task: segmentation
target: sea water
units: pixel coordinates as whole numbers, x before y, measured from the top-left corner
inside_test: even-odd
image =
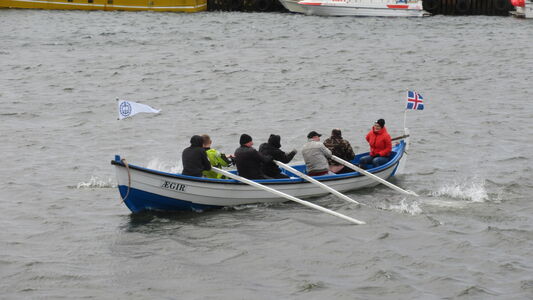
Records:
[[[0,298],[5,299],[148,299],[530,299],[533,295],[532,117],[533,22],[507,17],[434,17],[418,19],[388,18],[324,18],[282,13],[244,13],[208,12],[195,14],[21,10],[0,10],[0,127],[2,163],[0,174]],[[376,119],[383,118],[392,137],[403,134],[406,90],[415,90],[424,96],[425,110],[407,112],[405,120],[412,134],[406,169],[391,182],[421,197],[404,196],[382,185],[346,194],[364,204],[358,208],[331,195],[312,200],[317,204],[367,222],[360,227],[295,203],[244,206],[201,213],[132,214],[120,200],[112,160],[117,153],[133,164],[175,173],[181,170],[181,152],[194,134],[209,133],[220,152],[233,153],[243,132],[251,135],[257,148],[272,133],[281,135],[282,150],[301,149],[309,131],[315,130],[327,137],[333,128],[339,128],[358,153],[369,150],[364,137]],[[118,122],[116,98],[144,103],[161,110],[161,114],[142,114]],[[302,163],[300,152],[292,162]]]

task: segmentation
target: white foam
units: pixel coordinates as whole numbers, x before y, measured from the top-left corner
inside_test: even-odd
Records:
[[[465,207],[467,202],[461,201],[455,201],[436,199],[426,199],[423,201],[424,205],[431,205],[446,208],[461,208]]]
[[[416,201],[409,203],[406,202],[406,199],[402,199],[399,204],[395,205],[390,205],[388,210],[397,211],[402,213],[406,213],[412,215],[417,215],[423,212],[419,205]]]
[[[101,179],[96,176],[92,176],[90,180],[87,182],[81,182],[77,184],[77,189],[88,188],[115,188],[116,184],[113,182],[111,178],[103,179]]]
[[[181,173],[182,170],[181,163],[174,161],[163,161],[158,158],[152,158],[148,163],[147,168],[161,171],[169,173]]]
[[[457,199],[466,200],[474,202],[484,202],[489,199],[485,186],[485,180],[480,180],[474,177],[473,181],[466,181],[458,183],[456,182],[452,184],[447,184],[442,187],[437,191],[431,193],[432,196],[446,196]]]

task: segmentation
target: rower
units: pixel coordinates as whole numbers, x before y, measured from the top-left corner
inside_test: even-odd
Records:
[[[240,147],[235,150],[235,162],[239,175],[245,178],[250,179],[270,179],[262,172],[261,165],[264,163],[268,163],[272,162],[272,156],[266,156],[258,152],[253,146],[253,141],[251,136],[247,134],[242,134],[240,138]]]
[[[328,159],[332,157],[331,151],[327,148],[320,141],[321,134],[320,134],[315,131],[310,131],[307,136],[308,140],[304,145],[302,149],[302,155],[304,159],[306,166],[308,176],[318,176],[325,175],[329,173],[329,168]]]
[[[182,154],[182,158],[183,170],[181,174],[191,176],[202,177],[202,171],[206,171],[211,170],[211,165],[203,148],[203,138],[198,135],[193,135],[190,140],[190,147],[183,150]]]

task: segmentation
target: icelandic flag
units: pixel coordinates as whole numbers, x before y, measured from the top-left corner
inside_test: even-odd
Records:
[[[147,105],[130,101],[122,100],[117,99],[119,115],[119,120],[130,117],[138,113],[144,112],[147,113],[159,113],[160,111],[153,108]]]
[[[423,97],[419,93],[412,91],[408,91],[407,94],[407,104],[406,109],[420,110],[424,110]]]

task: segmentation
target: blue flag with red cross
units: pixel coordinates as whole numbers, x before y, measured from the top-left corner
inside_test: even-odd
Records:
[[[406,109],[419,110],[423,110],[424,108],[423,97],[419,93],[412,91],[408,91],[407,94],[407,104]]]

